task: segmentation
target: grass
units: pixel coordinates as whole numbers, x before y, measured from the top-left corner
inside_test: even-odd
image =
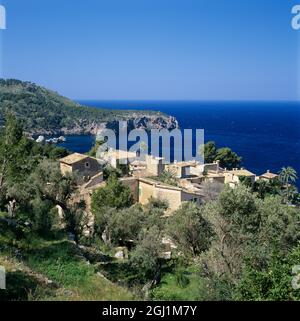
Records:
[[[88,278],[94,274],[93,268],[87,265],[83,259],[79,257],[79,253],[73,244],[67,241],[58,241],[54,242],[45,242],[39,247],[26,253],[26,261],[31,268],[39,272],[44,274],[49,278],[54,281],[65,286],[81,286],[85,281]]]
[[[12,244],[7,240],[11,240],[10,235],[1,235],[2,244],[0,248],[0,265],[6,266],[7,274],[7,292],[0,292],[0,300],[36,300],[59,301],[100,301],[137,300],[142,297],[141,288],[142,284],[139,278],[138,271],[133,270],[128,261],[109,260],[105,257],[96,260],[89,264],[83,256],[81,251],[74,243],[67,240],[62,236],[55,240],[46,240],[35,237]],[[175,300],[190,301],[197,300],[200,296],[200,289],[206,287],[195,265],[180,269],[181,273],[175,267],[179,265],[174,262],[163,266],[161,283],[151,291],[151,299],[156,300],[166,300],[171,301]],[[178,285],[178,274],[185,281]]]
[[[188,284],[185,286],[179,286],[177,281],[176,274],[173,270],[166,269],[163,275],[160,284],[153,289],[151,293],[152,300],[180,301],[195,301],[199,299],[199,290],[202,286],[202,280],[197,270],[194,266],[190,266],[184,270],[184,275],[188,280]]]
[[[7,291],[0,293],[0,300],[42,300],[65,301],[104,301],[133,300],[135,296],[126,289],[111,282],[109,280],[98,274],[93,265],[89,264],[81,255],[75,244],[66,240],[50,241],[41,240],[22,251],[23,257],[22,261],[14,259],[6,253],[0,253],[0,265],[3,265],[7,271]],[[53,282],[48,284],[42,280],[47,279]]]
[[[100,272],[104,275],[110,280],[123,286],[131,287],[137,284],[138,284],[139,279],[138,272],[133,269],[132,266],[130,266],[129,262],[125,260],[126,261],[120,262],[116,261],[107,263],[107,264],[99,266],[98,268]]]
[[[6,273],[6,290],[0,290],[0,301],[18,301],[37,300],[39,296],[46,297],[50,297],[55,295],[55,291],[52,287],[48,287],[45,283],[42,283],[40,279],[29,270],[27,266],[20,262],[14,259],[7,257],[3,255],[0,255],[0,265],[5,267]]]
[[[108,280],[96,274],[94,267],[87,262],[80,254],[74,244],[65,240],[64,241],[45,243],[33,251],[29,253],[27,261],[29,266],[36,271],[42,273],[55,282],[66,289],[64,292],[70,294],[66,297],[63,293],[58,295],[57,299],[68,300],[132,300],[133,296],[129,291],[114,284]]]

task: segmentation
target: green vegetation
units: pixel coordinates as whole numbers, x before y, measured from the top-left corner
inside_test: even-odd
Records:
[[[165,170],[158,176],[149,177],[152,178],[150,179],[156,180],[162,183],[176,187],[178,187],[178,180],[173,172],[169,170]]]
[[[211,141],[204,145],[203,151],[204,155],[205,163],[212,163],[216,161],[219,161],[222,168],[226,168],[230,170],[234,168],[238,168],[241,164],[242,158],[240,157],[228,147],[224,148],[217,149],[215,142]]]
[[[267,181],[265,180],[258,180],[253,182],[247,177],[240,177],[240,180],[243,185],[251,189],[252,193],[253,193],[259,198],[263,199],[267,197],[277,195],[281,196],[284,203],[296,205],[300,205],[300,199],[297,187],[293,184],[297,181],[297,173],[292,167],[282,168],[282,169],[279,173],[278,177],[272,179]]]
[[[129,259],[117,265],[113,264],[106,268],[106,274],[115,279],[121,278],[126,286],[141,290],[143,284],[157,285],[148,293],[153,300],[234,300],[250,300],[255,299],[266,300],[279,299],[277,300],[298,299],[299,291],[292,288],[292,269],[298,259],[295,255],[300,237],[299,210],[286,204],[283,194],[267,194],[262,198],[246,186],[241,185],[236,188],[225,187],[219,195],[200,207],[192,203],[185,203],[170,217],[164,218],[165,224],[156,225],[159,217],[163,218],[162,206],[155,208],[156,200],[152,200],[148,207],[135,206],[109,212],[109,217],[104,224],[108,237],[108,243],[115,245],[123,245],[129,242]],[[162,258],[162,250],[160,240],[164,234],[169,236],[177,246],[177,251],[173,251],[173,260],[169,261]],[[146,219],[154,208],[160,214],[149,221]],[[286,275],[279,275],[281,267]],[[254,283],[247,292],[248,284]],[[277,273],[273,278],[271,270]],[[294,260],[288,260],[291,254]],[[277,270],[273,270],[275,264]]]
[[[288,168],[283,167],[279,175],[279,179],[281,183],[282,183],[284,188],[283,191],[284,198],[286,202],[293,201],[296,196],[296,194],[298,194],[297,190],[293,184],[295,183],[298,177],[296,171],[291,167],[286,167]]]
[[[205,216],[213,227],[214,235],[210,249],[201,257],[202,264],[206,267],[206,276],[210,281],[208,286],[216,299],[234,299],[236,292],[239,299],[248,299],[246,292],[240,290],[245,281],[244,275],[248,276],[247,271],[255,271],[251,276],[262,274],[272,266],[274,252],[282,260],[296,248],[300,239],[299,219],[299,210],[282,203],[283,199],[279,196],[273,196],[267,197],[263,200],[258,199],[248,188],[241,186],[235,189],[225,188],[218,200],[205,205]],[[277,298],[281,300],[289,300],[287,294],[284,290],[279,293]],[[287,281],[285,285],[295,296],[299,295],[299,291],[293,290],[291,283]],[[268,283],[269,290],[264,293],[273,291],[276,284]],[[256,283],[257,288],[266,287],[266,284]],[[290,278],[292,278],[291,272],[294,265],[290,265]],[[260,298],[266,300],[270,298],[266,296]],[[224,298],[224,288],[226,288],[226,295]]]
[[[283,256],[277,253],[272,254],[267,266],[261,269],[258,269],[248,262],[236,290],[235,297],[236,300],[245,300],[258,301],[263,300],[278,301],[282,300],[295,301],[300,301],[300,291],[293,289],[291,285],[296,274],[292,274],[292,268],[299,265],[300,255],[300,245],[291,250],[286,257]]]
[[[98,275],[96,269],[89,264],[77,244],[82,236],[85,225],[83,210],[85,205],[81,202],[77,203],[70,199],[77,189],[76,177],[70,175],[62,176],[58,164],[53,155],[60,157],[67,152],[55,147],[36,143],[23,135],[22,129],[13,115],[9,112],[6,116],[6,125],[0,134],[0,262],[8,271],[7,277],[8,289],[0,292],[0,299],[8,300],[128,300],[133,298],[132,294]],[[76,243],[65,240],[70,232],[74,236]],[[62,218],[58,214],[58,206],[62,211]]]
[[[68,152],[46,144],[39,144],[25,137],[21,125],[11,113],[7,113],[5,126],[0,133],[0,264],[5,266],[8,272],[8,290],[0,293],[0,299],[7,300],[129,300],[133,299],[172,300],[300,300],[300,290],[292,287],[292,282],[299,279],[292,270],[300,263],[300,228],[299,193],[294,185],[298,174],[289,167],[282,169],[278,179],[251,183],[246,179],[235,188],[204,185],[205,203],[200,206],[191,202],[184,203],[170,216],[166,215],[167,203],[153,197],[145,207],[134,203],[129,188],[118,179],[118,171],[107,170],[107,185],[93,192],[91,206],[95,221],[92,230],[85,210],[86,204],[77,197],[77,178],[73,175],[62,176],[56,158]],[[172,239],[168,244],[165,239]]]
[[[203,279],[199,277],[200,270],[196,266],[182,267],[176,268],[177,262],[172,263],[166,266],[161,270],[163,275],[161,281],[158,286],[154,288],[151,292],[151,298],[154,300],[181,301],[188,301],[201,300],[201,297],[199,297],[199,290],[203,285]]]
[[[21,121],[25,131],[32,133],[56,133],[64,131],[70,131],[74,130],[77,132],[88,132],[101,122],[114,121],[120,119],[125,119],[132,118],[133,111],[113,110],[94,108],[82,106],[66,98],[61,96],[55,92],[51,91],[30,82],[23,82],[19,80],[10,79],[8,80],[0,79],[0,127],[4,122],[5,111],[9,110]],[[147,111],[147,115],[163,116],[163,113]],[[134,111],[135,116],[144,116],[146,111]]]
[[[130,203],[122,202],[123,206],[119,208],[113,203],[114,207],[103,207],[98,204],[102,204],[103,194],[99,193],[103,188],[93,194],[92,201],[92,210],[95,217],[95,233],[94,238],[99,239],[101,237],[108,247],[126,245],[130,250],[129,257],[129,261],[125,263],[129,270],[129,275],[126,276],[129,285],[133,283],[137,286],[141,288],[144,283],[157,277],[160,273],[162,245],[161,241],[165,223],[165,219],[163,217],[166,204],[154,199],[150,200],[150,202],[145,208],[137,204],[130,207]],[[110,181],[108,187],[110,190],[115,183]],[[129,189],[124,186],[122,187],[125,191]],[[124,271],[119,265],[117,267]]]
[[[157,274],[160,274],[161,261],[160,259],[161,253],[163,249],[161,242],[162,235],[161,231],[158,226],[149,226],[147,229],[143,228],[140,232],[137,240],[136,245],[131,253],[130,260],[131,266],[138,271],[139,281],[145,281],[157,277]]]
[[[198,255],[209,248],[210,240],[212,232],[209,224],[203,217],[203,208],[199,208],[196,204],[192,203],[185,203],[168,219],[167,230],[167,234],[173,239],[183,252],[187,255],[189,254],[193,256]]]
[[[112,214],[110,209],[113,209],[113,211],[128,207],[133,203],[131,193],[129,188],[125,186],[119,181],[115,175],[111,175],[108,179],[106,186],[102,188],[95,192],[92,196],[92,203],[91,207],[97,223],[98,228],[103,227],[111,216]]]
[[[34,244],[27,243],[26,248],[21,248],[23,257],[22,264],[15,259],[8,261],[4,253],[0,254],[0,264],[5,266],[8,272],[7,282],[8,286],[7,291],[0,291],[0,299],[7,300],[13,300],[17,299],[21,300],[44,300],[67,301],[82,300],[131,300],[135,297],[124,289],[117,286],[101,276],[97,275],[95,269],[92,265],[88,265],[85,259],[74,244],[64,239],[52,241],[46,241],[42,239],[35,239]]]

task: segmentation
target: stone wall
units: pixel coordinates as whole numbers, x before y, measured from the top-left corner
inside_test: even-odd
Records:
[[[121,179],[122,183],[130,188],[134,203],[140,202],[139,201],[139,183],[137,178],[133,177],[128,177],[130,178],[125,178]]]
[[[88,177],[90,178],[94,176],[102,171],[102,167],[95,158],[87,157],[87,158],[77,162],[76,163],[72,165],[72,168],[73,172],[77,172],[77,174],[81,177]]]
[[[72,167],[73,166],[69,165],[63,163],[60,163],[60,167],[61,173],[62,175],[66,175],[68,173],[72,173]]]

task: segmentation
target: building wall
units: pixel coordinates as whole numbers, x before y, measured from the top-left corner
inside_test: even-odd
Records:
[[[203,164],[192,167],[191,168],[191,174],[196,175],[201,175],[204,171],[211,172],[218,172],[219,170],[219,163],[213,163],[209,164]]]
[[[73,164],[72,168],[74,173],[76,171],[79,176],[82,177],[90,177],[90,178],[102,171],[102,166],[96,161],[98,160],[88,157],[87,158],[80,161],[74,164]]]
[[[73,197],[71,201],[75,203],[76,202],[85,201],[86,207],[84,211],[85,218],[87,219],[87,225],[82,233],[87,237],[91,236],[94,230],[94,226],[95,220],[94,216],[91,211],[91,202],[92,190],[84,189],[85,190],[81,190],[79,194],[77,194]]]
[[[202,199],[200,195],[193,194],[182,191],[181,196],[181,202],[192,201],[194,201],[196,204],[201,205],[202,203]]]
[[[182,202],[181,201],[181,193],[183,193],[179,190],[174,190],[166,188],[158,188],[160,187],[156,188],[154,196],[155,197],[158,199],[167,201],[169,206],[169,210],[172,211],[173,211],[177,210],[180,206]]]
[[[238,176],[234,175],[231,173],[227,173],[223,174],[225,175],[225,184],[233,182],[235,183],[239,183],[239,181]]]
[[[190,174],[193,175],[199,176],[202,175],[204,169],[203,165],[196,165],[198,166],[194,166],[190,168]]]
[[[203,166],[203,170],[206,171],[210,171],[215,172],[219,171],[219,163],[215,162],[217,163],[205,164],[201,165]]]
[[[158,176],[163,173],[164,169],[165,171],[165,166],[162,159],[157,159],[151,156],[147,155],[146,157],[146,161],[147,171],[150,175],[157,176]]]
[[[225,177],[223,176],[219,176],[221,177],[208,177],[207,180],[212,183],[216,182],[219,183],[224,184],[225,182]]]
[[[151,196],[154,196],[155,190],[155,186],[151,184],[140,181],[139,182],[138,186],[139,192],[139,203],[141,203],[143,205],[147,204]]]
[[[240,182],[239,176],[232,173],[225,173],[225,183],[234,183],[239,184]],[[254,174],[253,176],[249,176],[249,179],[250,177],[252,183],[254,183],[256,178]]]
[[[139,182],[139,201],[142,205],[146,205],[151,197],[151,196],[158,199],[167,201],[171,212],[177,210],[183,202],[187,201],[191,201],[196,198],[196,203],[200,205],[201,203],[201,196],[191,193],[186,192],[182,190],[174,188],[174,189],[140,181]]]
[[[139,183],[137,178],[133,178],[132,177],[128,178],[125,178],[120,181],[122,181],[124,185],[128,186],[130,188],[133,199],[133,200],[135,203],[139,202]]]
[[[72,173],[72,169],[73,170],[71,165],[63,164],[65,163],[60,163],[60,168],[62,175],[66,175],[68,173]]]
[[[180,178],[184,177],[184,172],[183,167],[179,166],[174,165],[176,164],[166,165],[166,170],[167,170],[173,174],[176,178]]]

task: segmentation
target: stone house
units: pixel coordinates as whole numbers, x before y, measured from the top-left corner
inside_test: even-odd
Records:
[[[60,166],[61,172],[64,176],[67,173],[74,173],[78,176],[81,183],[86,183],[93,179],[94,184],[100,184],[103,179],[102,170],[102,166],[97,160],[97,159],[89,156],[77,153],[75,153],[60,159]]]
[[[159,157],[155,157],[151,155],[147,155],[146,158],[146,171],[149,176],[157,176],[161,175],[164,171],[165,169],[164,158]]]
[[[268,169],[268,171],[260,176],[259,175],[259,179],[267,181],[270,181],[279,177],[277,174],[271,173]]]
[[[200,164],[194,161],[188,162],[176,162],[166,165],[163,158],[155,157],[147,155],[145,161],[135,160],[129,167],[131,175],[119,179],[130,188],[134,202],[138,202],[144,205],[148,203],[151,197],[167,201],[169,205],[169,213],[179,208],[182,203],[186,201],[192,201],[200,205],[203,203],[203,183],[208,181],[223,184],[227,184],[232,187],[237,186],[241,181],[243,177],[247,177],[253,184],[257,178],[256,175],[245,169],[234,169],[229,171],[220,167],[218,162],[210,164]],[[103,179],[102,166],[96,158],[85,155],[75,153],[60,160],[60,167],[63,174],[76,172],[82,180],[79,187],[80,194],[84,198],[89,208],[90,202],[90,197],[95,189],[105,185]],[[135,153],[128,152],[124,151],[110,150],[106,156],[102,161],[107,163],[114,167],[122,160],[134,160]],[[159,181],[154,178],[162,174],[164,170],[173,171],[178,181],[178,186],[172,186]],[[276,175],[268,172],[262,175],[262,179],[270,179]]]
[[[186,178],[192,175],[192,168],[196,167],[197,165],[197,163],[193,161],[188,161],[186,162],[175,162],[168,165],[166,167],[167,170],[174,174],[175,177],[179,179]]]
[[[229,186],[234,188],[237,185],[241,183],[241,177],[248,178],[252,184],[253,183],[256,181],[256,175],[253,173],[245,169],[239,169],[235,168],[235,169],[228,171],[224,171],[225,179],[225,184],[229,184]]]
[[[139,201],[142,205],[146,205],[151,197],[153,197],[162,200],[167,201],[169,207],[168,211],[171,212],[178,209],[182,203],[188,201],[192,201],[198,204],[198,205],[202,204],[203,195],[195,191],[189,190],[182,187],[171,186],[152,179],[146,178],[138,178],[139,186]]]

